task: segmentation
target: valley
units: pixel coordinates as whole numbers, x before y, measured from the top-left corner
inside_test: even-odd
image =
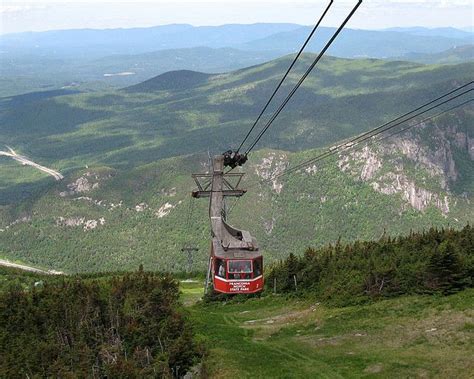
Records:
[[[474,30],[459,23],[466,3],[361,2],[353,5],[328,3],[329,20],[322,16],[302,55],[294,55],[313,27],[294,23],[221,24],[230,18],[252,23],[254,15],[238,13],[259,5],[248,1],[212,20],[227,4],[214,2],[210,13],[206,4],[186,2],[178,16],[166,14],[181,4],[139,4],[88,2],[74,4],[0,6],[0,15],[8,28],[22,32],[7,34],[0,30],[0,378],[402,378],[470,378],[474,368],[474,163]],[[278,16],[292,19],[291,12],[313,13],[316,4],[269,4],[265,6],[266,19],[273,20],[281,7],[292,11]],[[427,26],[407,27],[419,14]],[[40,16],[23,28],[26,15]],[[178,23],[149,27],[168,18]],[[206,16],[214,26],[205,26],[198,20]],[[349,9],[346,21],[334,22]],[[459,28],[439,26],[454,22]]]
[[[203,221],[207,204],[194,200],[189,231],[182,220],[188,218],[192,185],[191,173],[208,170],[208,148],[212,154],[226,150],[240,137],[261,105],[263,95],[272,88],[288,61],[287,57],[261,65],[225,74],[214,75],[187,71],[171,72],[122,90],[90,93],[46,92],[1,99],[2,141],[18,148],[19,152],[65,176],[57,183],[36,171],[2,162],[0,169],[0,250],[5,257],[70,273],[109,270],[119,265],[125,269],[134,269],[142,264],[149,270],[182,271],[187,259],[179,249],[190,241],[200,249],[195,258],[195,271],[205,269],[209,228]],[[259,240],[268,263],[292,253],[299,254],[308,246],[319,246],[338,240],[373,239],[387,232],[392,235],[443,225],[463,226],[473,219],[473,107],[469,104],[376,145],[336,157],[287,176],[266,182],[272,176],[321,152],[325,147],[374,127],[429,99],[430,95],[467,81],[473,63],[450,66],[426,66],[413,63],[372,60],[350,60],[327,57],[305,85],[243,170],[247,174],[242,185],[250,191],[237,204],[230,203],[230,222],[237,226],[246,224]],[[312,55],[306,55],[294,74],[300,73]]]

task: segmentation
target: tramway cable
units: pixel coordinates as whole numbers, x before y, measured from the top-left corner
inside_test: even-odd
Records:
[[[329,39],[319,53],[282,102],[273,113],[245,151],[243,148],[298,60],[332,5],[334,0],[331,0],[320,18],[280,81],[262,110],[239,146],[237,150],[230,150],[213,157],[211,171],[192,175],[198,188],[191,193],[193,198],[209,198],[209,217],[211,229],[211,239],[210,254],[206,279],[205,294],[212,280],[212,291],[230,294],[243,293],[256,293],[262,291],[264,285],[263,256],[256,239],[248,231],[231,226],[226,219],[226,210],[228,215],[236,203],[228,210],[225,200],[231,197],[239,198],[247,192],[240,187],[243,173],[231,173],[232,169],[245,163],[248,159],[248,155],[256,146],[323,56],[363,2],[359,0]],[[439,116],[447,112],[460,107],[474,100],[474,98],[433,115],[415,124],[399,130],[395,128],[467,94],[474,89],[465,89],[474,82],[471,81],[419,107],[373,129],[351,138],[343,143],[329,149],[311,159],[266,178],[263,182],[270,181],[301,169],[309,164],[320,161],[340,152],[362,146],[363,142],[369,141],[363,145],[377,143],[384,139]],[[391,131],[391,135],[378,136]],[[188,216],[188,225],[192,222]],[[252,216],[250,211],[246,216]],[[226,173],[226,168],[231,168]]]
[[[344,142],[332,149],[331,148],[318,156],[286,170],[273,178],[272,179],[282,176],[299,169],[307,165],[315,162],[335,154],[341,150],[346,150],[380,134],[384,133],[400,125],[436,108],[464,95],[474,90],[474,89],[469,89],[458,94],[438,104],[434,105],[407,118],[402,120],[399,118],[404,118],[406,115],[398,117],[388,123],[384,124],[358,136],[346,142]],[[406,114],[410,114],[415,111],[411,111]],[[396,124],[389,125],[394,122]],[[386,126],[383,129],[382,126]],[[417,109],[424,108],[422,107]]]
[[[393,137],[395,135],[400,134],[412,128],[422,124],[438,117],[453,110],[461,107],[469,103],[474,101],[474,97],[470,99],[465,101],[450,108],[440,112],[423,120],[418,123],[413,125],[409,125],[409,126],[400,130],[394,132],[389,135],[381,137],[381,138],[376,141],[376,142],[380,142],[382,140]]]
[[[442,101],[440,104],[431,105],[473,84],[474,80],[469,82],[454,89],[410,111],[368,131],[342,142],[336,146],[330,148],[317,156],[289,168],[278,174],[263,180],[259,183],[265,183],[270,182],[278,178],[292,173],[310,165],[330,157],[341,151],[352,151],[364,142],[405,123],[411,120],[473,91],[473,87]],[[461,107],[473,101],[474,99],[472,98],[461,103],[428,117],[417,123],[390,134],[369,142],[368,145],[373,145],[385,139],[401,133],[405,131],[437,117],[450,111]],[[237,204],[236,200],[229,209],[229,214]],[[246,187],[253,188],[258,182]],[[430,105],[429,109],[421,110]]]
[[[332,5],[334,0],[331,0],[330,2],[310,33],[302,46],[288,68],[275,89],[251,127],[235,152],[238,153],[258,123],[272,101],[278,91],[294,66],[316,31]]]
[[[313,62],[302,76],[294,87],[290,92],[282,103],[269,119],[245,153],[245,157],[250,153],[278,116],[288,103],[292,97],[305,80],[337,37],[343,29],[347,23],[352,17],[362,2],[362,0],[359,0],[357,4],[354,6],[349,14],[338,28],[317,56]]]

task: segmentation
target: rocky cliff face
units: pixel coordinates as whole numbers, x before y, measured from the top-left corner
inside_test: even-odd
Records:
[[[360,149],[340,155],[338,163],[340,170],[370,184],[375,191],[388,195],[399,194],[406,203],[418,211],[422,211],[431,206],[438,208],[445,215],[449,213],[452,200],[451,186],[459,179],[459,173],[455,151],[466,157],[469,161],[474,161],[474,140],[467,131],[455,124],[451,124],[447,127],[440,128],[435,124],[422,124],[408,132],[394,136],[377,145],[367,145]]]
[[[261,163],[255,166],[255,172],[257,176],[265,180],[270,180],[271,182],[272,188],[277,194],[281,193],[284,184],[280,182],[278,178],[274,178],[285,171],[288,165],[288,158],[286,154],[282,153],[277,154],[272,152],[262,159]]]

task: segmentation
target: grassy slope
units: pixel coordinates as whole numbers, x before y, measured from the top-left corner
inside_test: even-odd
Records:
[[[246,378],[361,378],[439,377],[450,378],[468,378],[474,367],[471,357],[474,353],[474,290],[468,290],[448,297],[422,296],[411,296],[377,302],[369,305],[340,308],[320,304],[315,300],[297,300],[274,296],[248,300],[242,303],[204,305],[199,303],[189,308],[198,330],[211,348],[206,364],[211,378],[241,377]],[[182,288],[184,301],[196,300],[196,292],[202,288],[188,283]]]
[[[204,366],[210,378],[228,378],[232,377],[253,378],[385,378],[418,377],[468,378],[474,367],[471,357],[474,353],[474,289],[469,289],[450,296],[406,296],[362,305],[339,308],[310,299],[293,299],[271,294],[237,303],[220,303],[204,304],[198,301],[202,295],[203,285],[201,280],[181,282],[182,302],[186,305],[196,331],[209,348]],[[22,272],[0,267],[0,291],[9,283],[13,282],[31,289],[36,281],[53,282],[59,278]],[[102,274],[94,279],[106,278],[113,274]]]

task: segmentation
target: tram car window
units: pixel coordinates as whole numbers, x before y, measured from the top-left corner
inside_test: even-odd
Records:
[[[249,279],[251,278],[252,270],[252,261],[250,260],[229,260],[228,265],[229,279]]]
[[[225,262],[221,259],[216,259],[215,270],[215,275],[224,278],[226,277]]]
[[[260,276],[261,274],[262,276],[262,257],[255,259],[253,263],[253,277],[255,278]]]

